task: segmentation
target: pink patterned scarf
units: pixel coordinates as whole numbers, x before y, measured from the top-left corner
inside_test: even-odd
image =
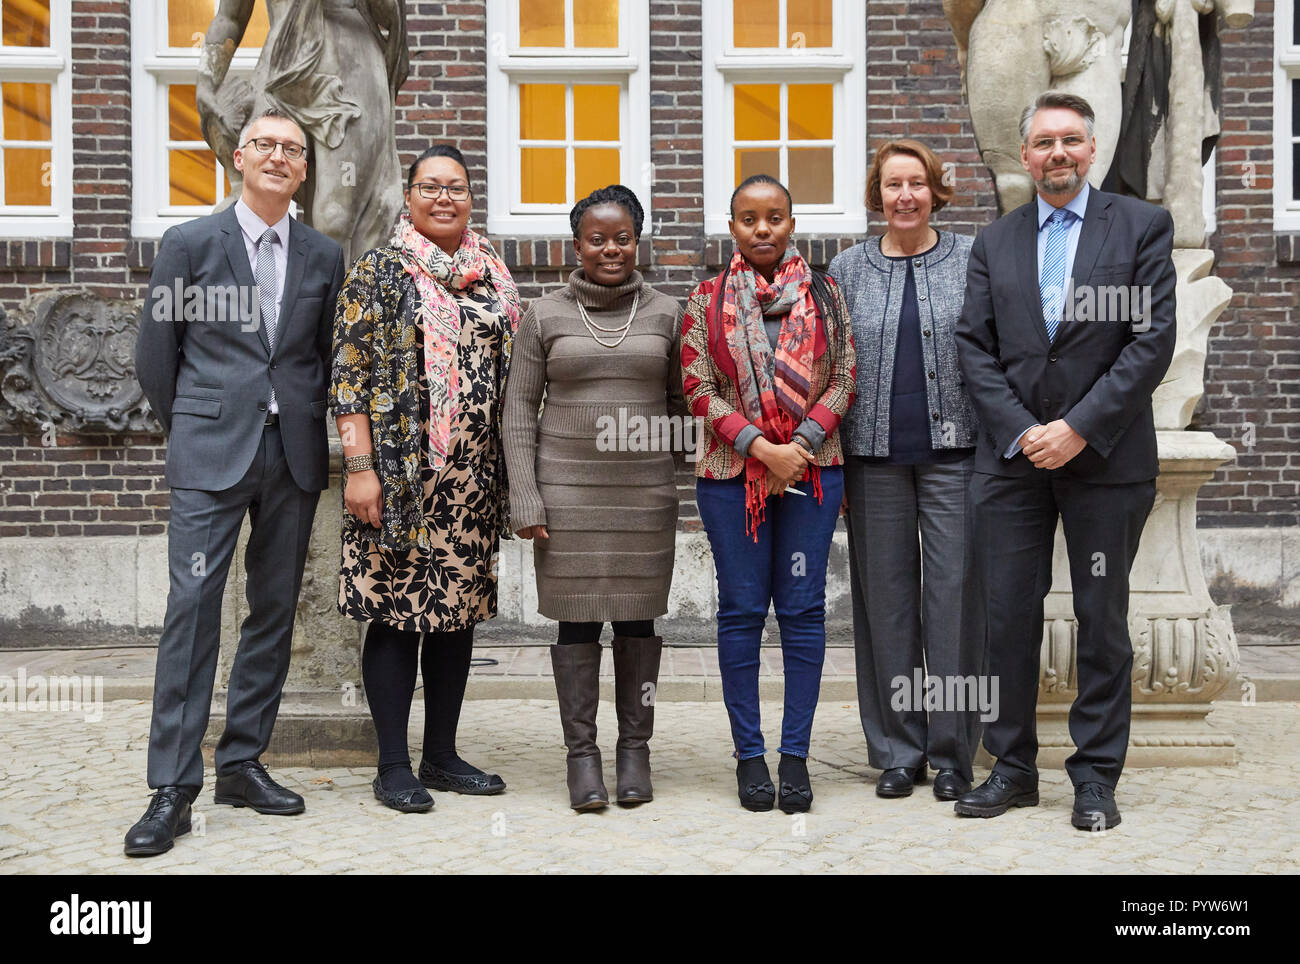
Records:
[[[452,291],[463,290],[484,279],[493,286],[512,333],[516,329],[521,312],[517,288],[508,270],[487,240],[468,228],[464,231],[459,248],[453,257],[415,229],[407,212],[402,214],[389,244],[397,250],[403,266],[413,279],[420,297],[418,316],[424,339],[424,361],[430,404],[429,433],[429,465],[436,473],[445,465],[453,440],[453,429],[459,413],[460,375],[458,365],[458,348],[461,329],[461,312]]]

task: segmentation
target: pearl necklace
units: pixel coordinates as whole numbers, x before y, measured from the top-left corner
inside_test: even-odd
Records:
[[[638,290],[634,295],[630,313],[626,322],[619,326],[612,328],[605,328],[594,323],[579,299],[575,299],[581,319],[596,342],[603,347],[611,349],[616,348],[624,341],[630,331],[630,327],[638,308],[640,291]],[[598,331],[610,335],[619,335],[617,341],[610,343],[602,341]]]

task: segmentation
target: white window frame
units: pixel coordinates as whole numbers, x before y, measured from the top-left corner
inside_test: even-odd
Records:
[[[832,0],[834,47],[806,49],[796,54],[780,48],[734,48],[732,6],[729,0],[712,0],[703,4],[703,144],[704,222],[706,235],[728,235],[728,204],[734,188],[734,159],[730,146],[734,123],[732,88],[739,83],[835,83],[833,112],[835,200],[827,205],[795,205],[799,235],[860,235],[868,229],[868,216],[864,201],[866,174],[866,74],[865,69],[866,5],[858,0]],[[787,5],[799,0],[780,0],[779,15],[784,24]]]
[[[620,85],[620,182],[635,191],[647,215],[643,236],[651,235],[651,190],[653,177],[650,148],[649,41],[649,0],[620,0],[619,49],[521,48],[518,44],[518,12],[520,0],[494,0],[487,4],[488,67],[487,88],[487,200],[487,231],[489,235],[515,237],[570,237],[569,204],[548,205],[520,203],[521,155],[519,147],[519,83],[600,83]],[[571,3],[566,3],[566,38],[572,37]],[[568,109],[566,134],[572,133],[573,113]],[[572,99],[566,91],[566,106]],[[588,146],[603,146],[593,141]]]
[[[180,206],[169,204],[170,175],[168,166],[169,124],[167,89],[170,84],[197,84],[201,47],[175,48],[162,46],[163,38],[168,38],[167,5],[161,2],[131,3],[132,103],[132,158],[133,162],[131,235],[138,239],[160,238],[169,227],[211,213],[212,205]],[[261,49],[246,50],[241,47],[233,56],[227,76],[252,78]],[[217,158],[217,178],[223,177],[224,167]]]
[[[51,88],[51,204],[46,206],[16,205],[0,205],[0,239],[60,239],[73,237],[72,182],[73,158],[71,70],[70,66],[71,36],[70,32],[71,0],[53,0],[50,6],[50,46],[46,48],[0,47],[0,81],[9,82],[49,84]]]
[[[1274,230],[1278,232],[1300,232],[1300,198],[1292,197],[1293,181],[1293,144],[1300,139],[1300,131],[1294,130],[1292,124],[1292,82],[1300,77],[1300,46],[1292,45],[1294,5],[1288,0],[1274,4],[1275,59],[1273,144],[1274,160]]]

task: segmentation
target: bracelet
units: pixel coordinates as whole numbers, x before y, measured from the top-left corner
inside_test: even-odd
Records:
[[[345,456],[344,461],[345,467],[348,472],[360,472],[375,469],[373,453],[360,454],[362,455]]]

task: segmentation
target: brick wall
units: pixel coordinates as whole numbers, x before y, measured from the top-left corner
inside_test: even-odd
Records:
[[[1294,525],[1300,472],[1300,341],[1290,317],[1297,293],[1296,239],[1273,235],[1271,221],[1272,1],[1260,0],[1254,25],[1224,35],[1225,131],[1219,150],[1219,230],[1214,239],[1219,272],[1238,292],[1212,333],[1205,398],[1194,426],[1213,431],[1238,448],[1241,457],[1202,491],[1201,522],[1208,525]],[[73,0],[75,235],[70,243],[38,239],[0,244],[0,307],[12,309],[28,293],[68,286],[87,287],[107,297],[138,297],[156,249],[155,241],[130,239],[130,61],[128,0]],[[944,229],[973,233],[995,215],[993,188],[977,152],[963,96],[953,42],[939,0],[865,0],[867,12],[868,147],[894,136],[918,136],[954,165],[957,197],[934,221]],[[703,236],[701,0],[651,0],[651,83],[652,237],[642,244],[643,265],[652,284],[681,299],[730,254],[730,240]],[[0,435],[0,535],[71,533],[74,524],[87,534],[104,525],[149,533],[166,519],[166,490],[161,478],[160,438],[60,436],[54,453],[36,436]],[[407,1],[411,71],[397,104],[397,142],[404,165],[431,142],[452,141],[465,153],[476,190],[474,224],[486,220],[486,0],[455,2]],[[567,236],[532,240],[495,239],[527,298],[559,286],[575,264]],[[857,239],[805,237],[799,241],[804,256],[821,265]],[[690,476],[681,476],[683,527],[698,526]],[[1254,165],[1254,181],[1241,184],[1246,162]]]

